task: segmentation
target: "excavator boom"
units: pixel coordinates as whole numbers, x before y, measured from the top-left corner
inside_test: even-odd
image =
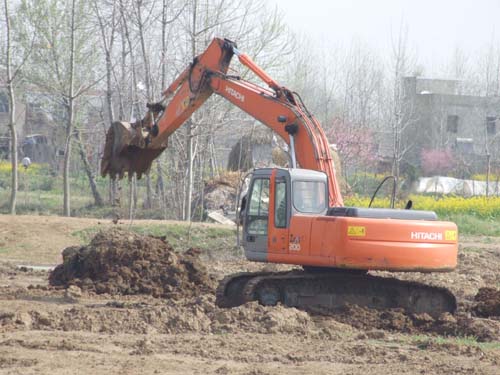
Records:
[[[123,177],[125,173],[144,173],[159,154],[167,147],[168,137],[180,127],[213,93],[220,95],[276,132],[289,146],[293,138],[296,158],[301,167],[324,172],[328,176],[329,192],[329,201],[331,206],[343,206],[343,201],[337,181],[327,138],[318,122],[307,110],[296,93],[278,84],[248,56],[239,52],[234,43],[228,40],[216,38],[210,44],[205,51],[195,59],[164,92],[162,100],[148,107],[148,113],[143,121],[133,124],[118,122],[114,123],[108,134],[101,169],[102,176]],[[268,89],[227,73],[231,59],[236,54],[242,64],[246,66],[267,84]]]

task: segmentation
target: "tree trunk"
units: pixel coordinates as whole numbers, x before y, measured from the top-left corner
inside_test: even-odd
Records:
[[[131,67],[132,77],[132,85],[133,85],[131,94],[132,98],[132,112],[130,116],[131,119],[132,115],[137,119],[141,119],[141,111],[139,106],[139,102],[137,93],[137,89],[138,85],[137,81],[136,64],[135,59],[134,50],[127,22],[128,18],[126,17],[125,10],[125,6],[122,0],[120,0],[120,12],[122,20],[123,29],[125,33],[125,38],[129,50]],[[132,119],[129,120],[132,121]]]
[[[121,184],[120,180],[116,179],[112,179],[112,183],[113,199],[112,206],[116,206],[121,207]]]
[[[489,152],[488,151],[486,156],[487,158],[486,178],[486,197],[489,197],[489,188],[490,182],[491,164],[491,156]]]
[[[113,205],[114,199],[114,183],[115,179],[111,178],[109,179],[108,188],[108,200],[110,205]]]
[[[129,187],[129,220],[132,221],[133,219],[135,208],[135,191],[136,183],[135,185],[136,178],[135,174],[132,174],[132,176],[128,175]]]
[[[193,144],[192,125],[192,121],[188,120],[186,126],[187,124],[186,150],[187,148],[187,164],[188,162],[187,171],[186,198],[185,215],[183,220],[191,221],[191,208],[192,202],[193,180]]]
[[[159,207],[163,210],[164,214],[164,219],[167,219],[167,214],[165,196],[165,186],[163,176],[163,171],[162,171],[160,158],[158,158],[156,162],[157,164],[157,170],[158,178],[157,183],[158,191],[159,203]]]
[[[200,153],[199,162],[199,185],[200,183],[199,190],[200,197],[199,210],[200,212],[199,217],[199,221],[204,221],[204,209],[205,191],[204,168],[206,161],[206,156],[208,153],[210,159],[209,137],[207,137],[205,151],[206,152]]]
[[[10,18],[8,4],[8,0],[4,0],[4,5],[7,37],[6,54],[7,84],[9,100],[9,128],[11,140],[10,141],[10,154],[12,170],[11,173],[11,192],[9,206],[9,210],[10,214],[15,215],[16,213],[16,206],[18,186],[18,171],[17,134],[15,120],[15,94],[13,84],[13,78],[11,62],[11,49],[10,26]]]
[[[72,136],[73,126],[73,100],[69,98],[67,105],[67,112],[66,139],[63,166],[63,196],[64,216],[71,216],[70,197],[70,158],[72,150],[71,140]]]
[[[166,84],[166,73],[167,69],[166,60],[166,49],[167,43],[166,39],[167,11],[167,4],[168,0],[163,0],[162,15],[162,39],[161,62],[161,84],[162,84],[161,88],[165,90]]]
[[[99,192],[95,181],[95,177],[93,172],[80,136],[80,132],[77,130],[75,133],[75,137],[78,143],[79,151],[80,156],[83,163],[84,169],[87,176],[94,200],[95,206],[103,206],[104,202]]]
[[[115,8],[113,5],[113,15],[111,23],[111,28],[112,26],[109,42],[108,42],[105,31],[106,27],[103,19],[100,13],[97,0],[94,0],[94,9],[98,20],[101,33],[103,47],[105,52],[106,72],[106,106],[108,114],[109,126],[111,126],[114,118],[112,97],[113,93],[112,84],[112,71],[113,67],[112,60],[112,54],[114,42],[115,30],[115,25],[114,21],[115,15]]]
[[[136,5],[137,5],[137,23],[142,54],[144,66],[144,68],[146,91],[148,101],[152,101],[151,79],[148,56],[146,49],[144,34],[144,25],[142,19],[141,9],[143,5],[142,1],[138,1]]]
[[[126,60],[127,54],[126,49],[127,45],[125,39],[121,37],[121,57],[120,64],[121,70],[120,77],[120,81],[118,84],[118,90],[117,90],[119,102],[119,120],[121,121],[125,120],[125,116],[124,101],[123,94],[126,90]],[[120,32],[123,34],[123,20],[122,23]]]
[[[153,192],[150,172],[149,170],[146,174],[146,198],[144,202],[144,208],[149,209],[153,208],[152,207],[152,196]]]
[[[149,65],[148,54],[146,50],[146,46],[144,28],[142,17],[141,9],[143,5],[141,1],[137,1],[135,5],[137,14],[137,23],[140,43],[144,67],[144,72],[146,89],[147,101],[152,103],[153,97],[151,85],[151,77]],[[146,175],[146,198],[144,203],[145,209],[151,209],[153,205],[152,195],[153,193],[150,170]]]
[[[69,72],[69,86],[67,98],[67,114],[66,137],[66,144],[64,158],[63,181],[64,179],[64,215],[69,217],[71,213],[70,202],[70,174],[71,142],[73,129],[74,103],[74,71],[75,37],[75,0],[72,0],[71,19],[70,49]]]
[[[187,158],[188,165],[187,168],[187,174],[186,197],[186,204],[185,215],[184,220],[191,221],[191,206],[192,202],[193,180],[193,122],[189,119],[186,124],[187,128],[186,130],[187,134],[186,142]],[[191,48],[192,58],[196,57],[196,31],[197,27],[196,23],[197,15],[197,0],[193,0],[192,28],[191,43]]]
[[[71,141],[73,129],[73,112],[74,106],[73,99],[69,97],[67,105],[67,112],[66,139],[63,166],[63,190],[64,212],[64,216],[71,216],[70,197],[70,161],[71,157],[72,147]]]

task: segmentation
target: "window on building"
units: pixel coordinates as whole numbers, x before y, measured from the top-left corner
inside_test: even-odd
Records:
[[[0,113],[8,113],[9,111],[9,101],[7,96],[6,93],[2,92],[0,92]]]
[[[41,111],[41,107],[40,103],[39,103],[32,102],[28,103],[28,109],[30,112],[35,113]]]
[[[493,116],[489,116],[486,118],[487,134],[490,135],[495,135],[496,133],[496,122],[497,118]]]
[[[456,138],[456,150],[458,153],[465,154],[470,154],[474,152],[474,140],[471,138]]]
[[[458,116],[456,115],[448,115],[447,120],[447,131],[453,133],[457,133],[458,131]]]

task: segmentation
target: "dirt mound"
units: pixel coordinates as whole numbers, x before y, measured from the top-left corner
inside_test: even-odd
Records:
[[[482,317],[500,317],[500,291],[493,288],[480,288],[474,299],[475,299],[476,303],[472,309],[475,315]]]
[[[232,309],[220,309],[215,304],[215,297],[212,293],[196,297],[177,300],[162,300],[144,296],[120,296],[115,300],[104,300],[100,303],[90,304],[68,304],[65,308],[47,311],[37,306],[29,306],[21,311],[11,310],[0,310],[0,331],[22,329],[102,332],[111,333],[131,333],[144,334],[152,332],[174,334],[194,332],[219,334],[224,333],[250,332],[263,334],[284,333],[305,336],[317,331],[313,321],[306,312],[282,306],[266,307],[254,302]],[[46,295],[54,297],[54,291],[47,291]],[[55,291],[61,295],[63,291]]]
[[[336,320],[362,330],[379,329],[413,334],[420,333],[432,333],[447,336],[470,336],[475,337],[480,341],[495,341],[500,339],[500,324],[495,321],[484,319],[472,318],[464,313],[453,315],[446,313],[443,314],[436,319],[425,313],[419,314],[408,314],[402,309],[377,310],[361,307],[354,305],[346,305],[345,307],[329,315]]]
[[[188,297],[214,291],[215,283],[198,257],[199,250],[191,249],[184,253],[178,253],[162,238],[141,235],[117,229],[98,233],[87,246],[66,248],[63,252],[63,263],[55,268],[49,278],[49,283],[54,286],[61,286],[68,287],[74,284],[84,290],[99,293],[131,295],[136,294],[147,294],[155,297],[172,298]]]

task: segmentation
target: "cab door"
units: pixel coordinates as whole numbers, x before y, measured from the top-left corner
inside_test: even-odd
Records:
[[[286,171],[278,169],[274,169],[271,175],[270,184],[270,205],[268,243],[268,252],[271,254],[283,254],[287,253],[288,245],[288,240],[290,213],[290,189],[289,176]]]
[[[248,195],[247,200],[243,231],[243,245],[247,259],[258,261],[267,261],[268,239],[268,230],[270,195],[270,170],[269,173],[254,173]]]

